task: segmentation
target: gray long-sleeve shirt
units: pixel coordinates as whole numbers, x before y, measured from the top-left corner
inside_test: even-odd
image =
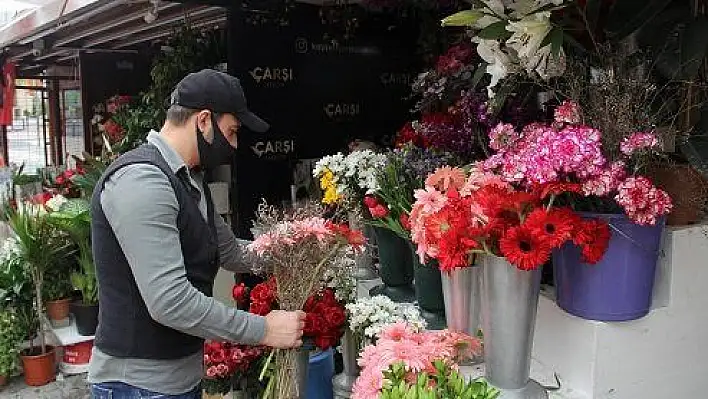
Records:
[[[187,280],[176,221],[179,207],[175,194],[167,177],[157,167],[147,164],[134,164],[120,169],[106,181],[101,197],[103,210],[126,256],[141,295],[151,315],[157,322],[188,334],[208,339],[216,339],[249,344],[259,343],[265,332],[265,321],[263,317],[237,310],[199,292]],[[121,382],[164,394],[181,394],[191,391],[200,381],[203,373],[202,352],[177,360],[156,360],[115,358],[94,347],[88,378],[90,383]],[[243,260],[243,248],[221,217],[215,217],[222,267],[237,272],[247,271],[248,267]],[[174,172],[187,167],[180,156],[157,132],[148,134],[148,142],[156,146]],[[187,169],[191,184],[203,194],[198,206],[206,219],[206,201],[202,188],[202,174],[192,173]],[[99,281],[99,285],[110,284],[110,281]]]

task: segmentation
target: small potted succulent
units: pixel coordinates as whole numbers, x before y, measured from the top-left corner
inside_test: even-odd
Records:
[[[0,311],[0,386],[4,386],[9,378],[18,370],[19,362],[19,346],[25,334],[20,320],[15,313],[11,309],[5,308]]]

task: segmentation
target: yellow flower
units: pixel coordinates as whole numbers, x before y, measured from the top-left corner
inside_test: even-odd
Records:
[[[337,193],[336,187],[332,186],[331,186],[325,190],[324,195],[322,201],[325,204],[329,205],[336,204],[341,199],[341,195]]]
[[[320,178],[320,186],[324,193],[323,197],[322,202],[329,205],[337,203],[341,199],[341,195],[337,192],[337,188],[335,176],[333,172],[329,169],[325,169]]]

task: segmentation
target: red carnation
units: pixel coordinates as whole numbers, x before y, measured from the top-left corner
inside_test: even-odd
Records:
[[[499,241],[499,248],[503,256],[511,263],[521,270],[534,270],[541,266],[550,259],[551,252],[551,248],[549,244],[531,230],[525,227],[513,227],[508,229]]]

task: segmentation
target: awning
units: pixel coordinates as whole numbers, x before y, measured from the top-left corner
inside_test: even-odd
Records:
[[[194,28],[219,28],[225,25],[227,17],[226,9],[221,7],[154,0],[50,0],[46,4],[31,11],[0,29],[0,46],[18,65],[19,72],[31,70],[38,72],[50,66],[70,63],[80,51],[97,52],[135,51],[144,44],[164,39],[186,22]]]

